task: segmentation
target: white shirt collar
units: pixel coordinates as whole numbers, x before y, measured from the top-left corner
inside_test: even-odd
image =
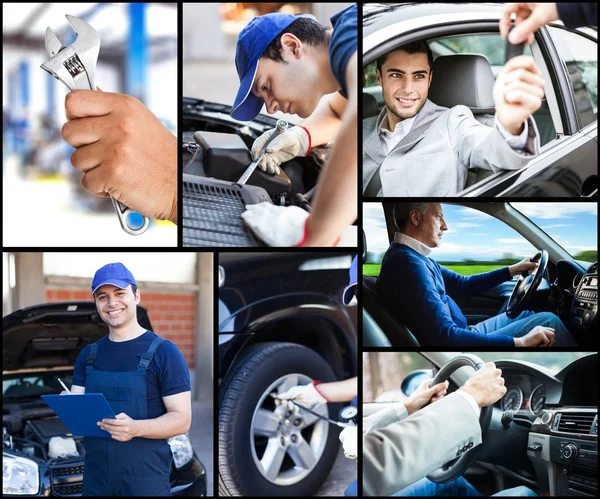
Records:
[[[400,232],[396,232],[395,235],[394,242],[400,244],[405,245],[417,252],[423,256],[428,256],[431,250],[429,247],[417,240]]]
[[[394,136],[400,134],[403,136],[407,135],[410,131],[415,120],[417,115],[410,118],[405,119],[397,123],[394,130],[389,131],[389,124],[388,119],[387,112],[384,112],[381,120],[378,126],[378,131],[379,135]]]

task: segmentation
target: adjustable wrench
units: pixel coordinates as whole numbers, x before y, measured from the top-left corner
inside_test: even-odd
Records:
[[[49,60],[42,64],[41,67],[63,83],[71,90],[79,89],[96,90],[94,80],[95,70],[100,48],[100,39],[98,33],[86,22],[76,17],[67,14],[66,18],[77,35],[77,39],[69,46],[63,46],[51,28],[47,26],[45,38],[45,47]],[[135,212],[116,199],[111,197],[112,202],[123,230],[130,235],[138,235],[144,233],[149,225],[149,218],[144,216],[142,226],[138,228],[133,228],[128,225],[127,219],[129,215]]]
[[[251,163],[247,168],[243,174],[236,184],[243,185],[247,182],[250,177],[262,160],[266,152],[268,146],[276,137],[280,135],[287,130],[288,126],[288,122],[280,119],[276,123],[276,128],[268,139],[263,146],[259,155],[256,161]]]

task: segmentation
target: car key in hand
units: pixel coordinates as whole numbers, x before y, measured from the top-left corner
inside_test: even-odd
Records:
[[[512,21],[506,38],[505,53],[505,64],[511,59],[524,53],[524,46],[525,46],[524,42],[517,44],[512,44],[509,40],[508,35],[515,27],[515,23]]]

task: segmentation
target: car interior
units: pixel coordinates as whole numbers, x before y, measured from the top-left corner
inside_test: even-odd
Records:
[[[548,255],[545,269],[539,268],[541,273],[535,283],[532,279],[526,283],[528,295],[526,307],[538,312],[545,311],[553,312],[560,318],[581,347],[596,347],[598,342],[597,334],[597,287],[598,279],[597,262],[591,264],[575,260],[549,236],[528,219],[522,217],[504,203],[478,203],[458,202],[453,204],[470,207],[486,213],[499,219],[511,227],[539,250],[546,250]],[[411,331],[386,298],[378,295],[375,276],[363,275],[363,345],[376,347],[391,346],[417,346],[421,344],[417,334]],[[481,295],[470,297],[453,297],[463,312],[470,326],[506,311],[512,302],[523,290],[516,278],[500,285]],[[394,231],[392,210],[394,203],[382,203],[388,232],[388,241],[393,241]],[[368,244],[364,231],[362,261],[366,263]]]
[[[372,402],[363,404],[363,417],[367,417],[400,401],[411,395],[423,380],[434,378],[433,384],[446,380],[450,381],[446,397],[463,385],[476,370],[492,360],[501,371],[507,390],[504,396],[491,407],[491,416],[482,423],[482,444],[467,452],[457,460],[451,461],[429,475],[430,480],[449,470],[454,471],[453,479],[461,475],[483,495],[491,495],[509,488],[525,485],[539,495],[597,497],[597,353],[557,352],[553,354],[527,352],[517,357],[506,358],[507,354],[490,352],[476,354],[459,352],[422,352],[410,355],[422,356],[431,369],[419,369],[408,372],[402,381],[400,389],[382,394]],[[466,470],[457,471],[457,462],[463,459],[469,463]]]
[[[451,108],[458,105],[463,105],[469,108],[477,121],[489,127],[493,127],[495,110],[492,92],[496,76],[503,66],[490,64],[485,53],[452,53],[443,43],[445,39],[458,40],[471,47],[485,47],[492,39],[499,43],[505,44],[498,34],[482,33],[448,37],[427,40],[434,57],[432,80],[428,95],[429,100],[440,106]],[[541,107],[533,116],[540,134],[540,145],[544,146],[556,137],[556,132],[545,96]],[[384,105],[381,87],[377,86],[366,87],[366,77],[363,81],[363,119],[378,115]],[[493,174],[491,170],[476,168],[469,171],[465,188],[471,187]],[[531,55],[531,51],[527,49],[526,54]],[[369,71],[365,67],[365,74]]]

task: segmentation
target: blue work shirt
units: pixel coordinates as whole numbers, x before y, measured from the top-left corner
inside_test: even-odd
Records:
[[[506,335],[496,334],[486,335],[475,330],[468,329],[466,318],[450,294],[467,297],[480,294],[510,279],[510,271],[507,267],[467,277],[461,275],[443,267],[433,260],[404,245],[393,242],[383,258],[380,274],[376,283],[377,295],[389,311],[415,334],[422,345],[429,346],[474,346],[479,345],[509,347],[514,347],[514,339]]]
[[[329,56],[330,66],[335,77],[342,87],[340,92],[343,97],[348,98],[345,76],[346,67],[350,58],[357,50],[357,40],[358,36],[357,25],[358,21],[357,6],[356,4],[341,11],[330,18],[333,30],[329,46]]]
[[[167,411],[161,398],[191,390],[190,376],[186,361],[178,347],[170,341],[166,340],[161,343],[153,357],[146,371],[147,401],[148,418],[153,419],[164,415]],[[101,371],[118,372],[135,371],[141,358],[157,335],[148,329],[144,334],[131,340],[120,342],[110,341],[108,334],[99,340],[95,368]],[[85,365],[91,344],[83,348],[76,361],[74,370],[73,385],[85,387],[86,377]]]

